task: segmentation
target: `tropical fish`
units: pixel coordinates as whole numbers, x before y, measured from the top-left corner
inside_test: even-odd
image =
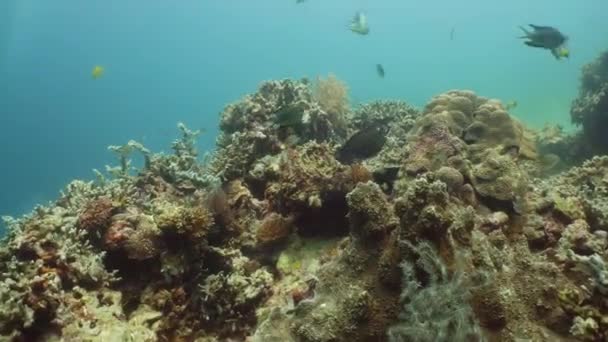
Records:
[[[344,164],[349,164],[359,160],[370,158],[380,152],[386,141],[386,134],[388,130],[388,126],[385,123],[379,122],[370,125],[360,130],[351,136],[338,150],[335,158]]]
[[[565,57],[569,57],[569,50],[564,46],[568,38],[557,29],[549,26],[541,26],[530,24],[528,25],[534,30],[530,31],[525,28],[520,26],[520,28],[524,33],[524,35],[518,38],[527,39],[524,43],[529,46],[533,47],[546,49],[550,50],[554,57],[558,59]]]
[[[292,105],[284,108],[278,111],[275,115],[275,123],[280,127],[287,127],[300,125],[302,122],[303,114],[303,110],[297,106]]]
[[[93,79],[97,79],[103,76],[103,75],[105,71],[104,67],[97,65],[95,65],[92,70],[91,75]]]
[[[377,64],[376,66],[376,70],[379,77],[384,78],[385,74],[385,71],[382,65],[381,64]]]
[[[516,100],[512,100],[506,103],[505,104],[505,108],[508,112],[509,111],[517,107],[518,106],[518,102]]]
[[[351,21],[349,28],[352,32],[362,35],[367,35],[370,31],[366,16],[361,12],[357,12]]]

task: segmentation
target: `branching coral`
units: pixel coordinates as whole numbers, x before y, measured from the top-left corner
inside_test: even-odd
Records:
[[[230,331],[230,326],[224,323],[231,321],[236,322],[237,320],[241,322],[238,326],[234,325],[233,329],[248,329],[243,324],[252,324],[252,315],[256,304],[263,300],[270,290],[274,277],[264,268],[256,268],[254,262],[237,251],[216,249],[215,251],[229,259],[229,269],[206,277],[199,286],[199,300],[205,320],[212,324],[221,324],[220,329]]]
[[[572,260],[580,264],[582,270],[591,276],[593,286],[598,289],[599,292],[605,295],[608,295],[608,267],[603,259],[600,255],[596,254],[588,256],[582,256],[578,255],[571,251],[570,250],[569,256]]]
[[[181,137],[172,143],[172,147],[174,154],[168,156],[162,155],[154,155],[151,159],[149,168],[151,173],[159,176],[168,183],[172,184],[182,191],[192,192],[196,189],[217,186],[220,182],[218,178],[209,172],[207,162],[198,163],[198,151],[196,145],[198,136],[202,133],[199,130],[193,131],[188,128],[182,123],[178,123],[178,128],[181,133]]]
[[[120,167],[111,167],[107,166],[106,168],[109,173],[117,178],[124,177],[128,177],[131,170],[131,162],[130,158],[131,154],[135,152],[139,152],[143,155],[145,164],[145,168],[150,168],[150,158],[151,152],[140,143],[131,139],[127,144],[118,146],[119,145],[111,145],[107,149],[117,154],[120,163]]]
[[[114,278],[112,272],[106,270],[102,263],[103,253],[96,252],[86,241],[85,232],[76,228],[76,211],[57,207],[51,208],[39,207],[36,213],[18,220],[8,219],[8,226],[12,229],[0,249],[0,295],[3,305],[0,311],[0,337],[11,336],[16,339],[23,338],[25,331],[49,324],[58,317],[58,313],[64,304],[60,298],[74,286],[80,285],[92,288],[108,285]]]

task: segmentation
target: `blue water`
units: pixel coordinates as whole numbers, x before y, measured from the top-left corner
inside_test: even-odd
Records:
[[[469,88],[484,96],[518,101],[515,114],[535,128],[549,122],[569,125],[569,103],[576,95],[580,68],[608,47],[607,2],[603,0],[505,0],[419,1],[397,0],[312,0],[296,5],[295,0],[114,0],[94,1],[72,0],[1,0],[0,5],[0,153],[2,157],[0,184],[0,214],[18,215],[31,209],[34,204],[54,199],[62,187],[73,178],[92,178],[92,171],[114,161],[106,146],[136,139],[155,151],[167,151],[178,121],[207,130],[200,143],[204,151],[213,148],[219,114],[225,105],[256,89],[261,80],[334,74],[348,83],[354,103],[380,98],[397,98],[421,107],[432,96],[452,88]],[[557,62],[548,52],[525,47],[516,37],[521,34],[516,26],[530,23],[557,26],[570,37],[571,59]],[[370,36],[356,36],[345,29],[350,18],[358,10],[366,11],[371,27]],[[103,65],[107,73],[95,81],[89,76],[93,65]],[[375,64],[382,63],[387,73],[385,80],[376,77]]]

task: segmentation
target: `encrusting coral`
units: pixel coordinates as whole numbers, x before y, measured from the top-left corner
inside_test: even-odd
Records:
[[[221,114],[217,151],[202,162],[195,147],[198,133],[179,123],[180,138],[172,143],[173,154],[156,154],[134,141],[110,149],[118,154],[119,167],[109,167],[109,179],[97,171],[97,182],[73,181],[56,201],[19,219],[5,218],[11,231],[0,248],[0,340],[87,340],[305,342],[372,341],[509,341],[606,340],[608,328],[608,157],[597,157],[558,175],[538,179],[551,160],[546,157],[563,142],[554,131],[534,137],[523,124],[510,116],[500,101],[483,98],[469,91],[455,90],[434,97],[421,112],[401,101],[379,101],[349,109],[346,86],[333,76],[316,82],[285,80],[264,82],[255,93],[227,106]],[[143,155],[143,167],[135,170],[129,160],[134,151]],[[359,137],[378,138],[369,152]],[[584,82],[598,86],[596,78]]]

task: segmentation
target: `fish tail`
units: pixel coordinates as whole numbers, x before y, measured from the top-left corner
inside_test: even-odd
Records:
[[[523,31],[524,35],[523,36],[519,36],[518,38],[523,39],[528,38],[530,34],[530,30],[529,32],[525,27],[521,26],[518,27]]]

